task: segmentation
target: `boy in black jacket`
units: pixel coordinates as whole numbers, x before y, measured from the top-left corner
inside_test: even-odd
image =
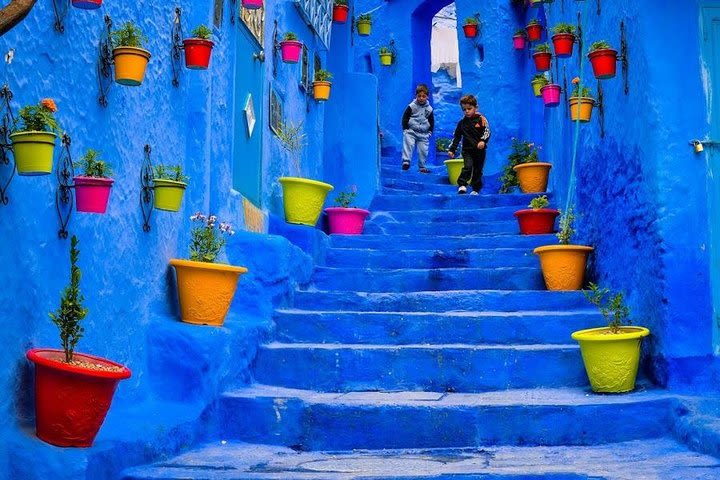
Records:
[[[458,179],[458,194],[466,194],[468,183],[472,188],[471,195],[478,195],[482,187],[482,175],[486,154],[487,146],[490,136],[490,129],[486,118],[477,112],[477,99],[472,95],[465,95],[460,100],[460,104],[465,116],[458,123],[454,133],[453,141],[448,150],[448,156],[452,159],[462,138],[462,153],[464,164]]]

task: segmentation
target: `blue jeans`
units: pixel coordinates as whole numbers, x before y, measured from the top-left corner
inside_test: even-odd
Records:
[[[430,133],[419,133],[409,129],[403,130],[403,139],[402,162],[405,163],[410,163],[412,156],[412,152],[417,144],[418,158],[418,165],[420,169],[425,168],[425,164],[428,154]]]

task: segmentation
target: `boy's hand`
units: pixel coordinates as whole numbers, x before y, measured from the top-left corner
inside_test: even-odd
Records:
[[[454,158],[454,153],[455,152],[451,151],[446,152],[448,153],[448,157],[450,158]]]
[[[485,148],[486,145],[484,141],[480,141],[477,146],[477,148],[481,150]]]

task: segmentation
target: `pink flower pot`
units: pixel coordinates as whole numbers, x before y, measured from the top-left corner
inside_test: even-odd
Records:
[[[522,35],[517,35],[512,37],[513,39],[513,45],[514,49],[519,50],[521,50],[525,48],[526,40],[524,36]]]
[[[250,10],[259,9],[263,7],[263,0],[242,0],[242,4],[243,8],[250,9]]]
[[[560,102],[560,97],[561,89],[560,85],[554,84],[549,84],[544,86],[540,89],[543,100],[546,107],[553,107],[557,106]]]
[[[357,235],[362,233],[364,226],[365,218],[371,213],[367,210],[356,208],[331,207],[324,209],[328,217],[329,234]]]
[[[78,212],[99,213],[105,213],[112,185],[114,180],[106,178],[77,176],[73,178],[74,182],[76,199],[76,208]]]
[[[100,8],[102,4],[102,0],[72,0],[72,5],[77,8],[91,10]]]
[[[294,40],[285,40],[280,42],[281,50],[282,61],[286,63],[298,63],[300,55],[302,48],[302,43],[298,41]]]

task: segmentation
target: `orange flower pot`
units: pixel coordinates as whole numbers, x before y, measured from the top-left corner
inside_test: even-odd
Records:
[[[555,291],[560,290],[577,290],[582,288],[588,254],[593,251],[593,247],[578,245],[561,245],[550,245],[538,247],[534,249],[534,253],[539,256],[543,275],[547,289]]]
[[[513,169],[516,173],[522,193],[538,193],[547,191],[547,187],[549,172],[552,167],[551,163],[539,162],[533,162],[516,165]]]
[[[150,52],[141,48],[131,47],[119,47],[112,50],[115,67],[114,69],[115,81],[120,84],[128,86],[138,86],[142,84],[148,63],[151,56]]]
[[[331,82],[325,81],[313,81],[313,91],[314,99],[318,101],[324,101],[329,99],[331,87]]]
[[[595,102],[593,98],[587,97],[573,97],[569,99],[570,112],[571,120],[574,121],[588,122],[591,118],[592,112]]]

